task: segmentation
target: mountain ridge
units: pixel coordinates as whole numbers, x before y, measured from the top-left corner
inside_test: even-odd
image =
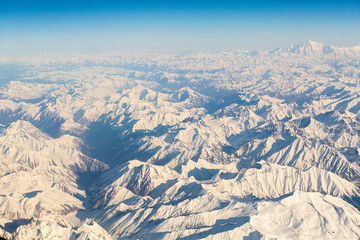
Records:
[[[359,189],[360,173],[360,99],[358,85],[360,74],[360,47],[340,48],[317,42],[311,41],[303,44],[281,48],[271,51],[248,51],[232,50],[214,53],[168,54],[164,53],[83,55],[41,56],[0,59],[0,64],[12,63],[21,66],[22,75],[0,87],[0,211],[0,233],[10,239],[184,239],[356,239],[360,237]]]

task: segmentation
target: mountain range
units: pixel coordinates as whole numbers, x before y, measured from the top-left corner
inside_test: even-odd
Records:
[[[73,240],[128,239],[360,239],[360,47],[340,48],[310,41],[303,44],[267,51],[242,51],[232,49],[224,52],[170,53],[111,53],[92,55],[79,54],[37,55],[17,57],[0,57],[1,69],[12,69],[11,78],[0,76],[0,235],[8,239],[69,239]]]

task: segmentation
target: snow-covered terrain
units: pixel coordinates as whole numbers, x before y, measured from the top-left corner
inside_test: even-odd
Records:
[[[232,50],[216,53],[157,54],[153,53],[113,53],[98,55],[43,55],[16,57],[0,57],[0,66],[14,69],[13,80],[0,76],[0,235],[8,239],[92,239],[360,239],[360,47],[340,48],[310,41],[304,44],[267,51],[246,51]]]

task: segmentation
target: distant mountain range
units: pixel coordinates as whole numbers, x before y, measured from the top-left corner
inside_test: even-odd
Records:
[[[4,80],[0,87],[0,235],[8,239],[202,239],[360,239],[360,47],[340,48],[310,41],[300,45],[281,48],[272,51],[247,51],[231,50],[217,53],[161,54],[154,53],[130,54],[111,53],[96,55],[42,55],[22,57],[0,57],[0,67],[14,72],[0,73]]]

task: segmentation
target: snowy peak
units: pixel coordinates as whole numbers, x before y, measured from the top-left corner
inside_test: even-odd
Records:
[[[326,45],[322,43],[313,41],[309,41],[302,44],[283,48],[278,48],[280,49],[275,50],[275,52],[286,52],[298,54],[307,55],[319,55],[326,54],[334,52],[334,48],[332,46]]]
[[[176,92],[172,95],[173,99],[174,99],[179,102],[184,101],[194,96],[194,90],[193,92],[190,88],[186,87],[184,88],[182,88]]]
[[[178,178],[179,174],[173,170],[163,166],[158,166],[148,163],[141,162],[137,160],[132,160],[127,163],[122,165],[107,172],[102,175],[100,181],[100,188],[105,188],[112,185],[121,186],[126,188],[131,191],[135,194],[141,196],[145,196],[161,184],[166,182],[170,180]],[[98,183],[93,189],[97,189]]]
[[[342,47],[340,48],[329,45],[324,44],[324,43],[313,41],[308,41],[304,43],[297,45],[292,45],[289,47],[281,48],[277,49],[272,53],[286,53],[299,54],[305,56],[316,56],[320,57],[321,56],[325,56],[329,54],[334,54],[331,56],[334,56],[344,58],[352,58],[360,56],[360,46],[348,47]]]
[[[319,193],[311,193],[296,191],[291,195],[277,201],[269,201],[260,203],[257,209],[258,213],[250,219],[251,225],[263,235],[273,239],[358,239],[360,232],[358,225],[360,216],[357,210],[341,199]]]
[[[2,133],[1,133],[0,137],[9,136],[16,138],[16,139],[23,138],[29,139],[30,138],[36,140],[42,141],[45,140],[49,140],[50,138],[49,136],[38,129],[29,122],[27,121],[22,120],[18,120],[10,124],[7,128],[3,129]]]
[[[314,191],[319,192],[324,192],[333,196],[346,197],[358,196],[359,194],[355,185],[330,172],[314,167],[312,167],[305,171],[286,166],[280,166],[280,165],[261,162],[261,169],[248,169],[245,173],[240,175],[237,179],[241,185],[241,188],[246,192],[252,192],[253,195],[260,197],[278,197],[297,190],[310,192]],[[259,188],[249,189],[260,183],[262,189],[258,192]]]
[[[322,43],[313,41],[309,41],[305,43],[294,47],[295,48],[291,49],[291,52],[297,53],[301,53],[307,55],[309,55],[314,54],[312,55],[321,54],[327,54],[333,52],[334,52],[334,48],[332,46],[326,45]]]
[[[81,225],[73,229],[70,238],[70,240],[90,240],[94,239],[105,240],[112,240],[111,236],[99,225],[94,221],[90,219],[86,219]]]
[[[59,138],[54,139],[45,134],[30,123],[26,121],[18,121],[13,123],[3,131],[0,137],[0,167],[1,165],[0,173],[4,174],[20,170],[28,170],[33,169],[39,166],[45,167],[48,166],[61,166],[74,171],[100,171],[105,170],[109,167],[95,159],[90,158],[81,152],[79,143],[81,140],[75,137],[67,135],[64,135]]]
[[[209,101],[209,97],[203,95],[196,92],[195,91],[188,87],[186,87],[179,89],[179,90],[172,94],[171,99],[172,99],[176,102],[185,102],[193,104],[195,106],[200,106]]]

